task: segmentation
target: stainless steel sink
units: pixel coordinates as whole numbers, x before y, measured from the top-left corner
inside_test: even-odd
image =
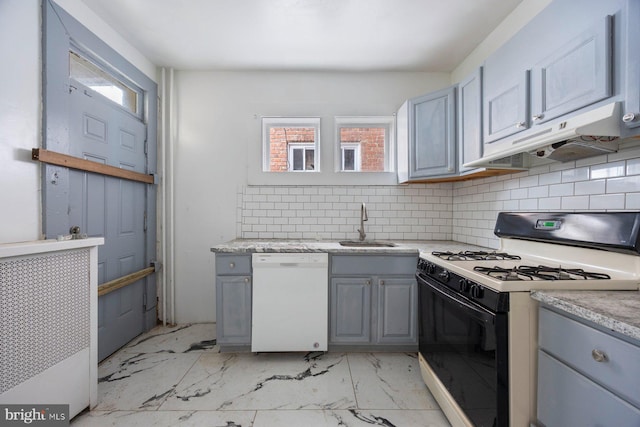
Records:
[[[341,241],[338,243],[342,246],[351,247],[394,247],[397,245],[391,242],[381,241],[371,241],[364,240],[366,241],[352,240],[347,240],[345,241]]]

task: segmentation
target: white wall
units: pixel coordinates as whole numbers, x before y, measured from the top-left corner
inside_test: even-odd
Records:
[[[41,0],[0,0],[0,56],[2,60],[0,73],[0,243],[34,240],[41,238],[41,192],[39,164],[31,160],[31,149],[41,147],[41,118],[42,114],[41,93]],[[155,80],[155,67],[93,13],[79,0],[60,0],[59,4],[86,26],[100,36],[104,41],[117,50],[131,62]]]
[[[39,168],[36,162],[31,161],[31,148],[40,147],[40,60],[40,9],[38,0],[0,0],[0,55],[3,64],[0,69],[0,243],[35,240],[40,237],[41,225]]]
[[[177,107],[177,134],[175,164],[176,274],[176,319],[179,323],[209,321],[215,320],[215,308],[213,254],[208,251],[212,245],[236,238],[236,220],[241,217],[242,201],[237,197],[248,182],[248,156],[261,150],[260,134],[255,131],[261,124],[255,115],[308,114],[316,109],[329,119],[334,115],[390,115],[407,98],[445,87],[449,84],[449,74],[407,73],[221,72],[194,72],[180,71],[176,73]]]

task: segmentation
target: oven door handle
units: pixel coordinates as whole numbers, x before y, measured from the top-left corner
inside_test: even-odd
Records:
[[[442,297],[446,298],[446,299],[455,303],[469,315],[485,323],[493,323],[495,318],[495,314],[488,310],[465,299],[466,298],[451,291],[441,285],[426,280],[424,276],[420,274],[416,274],[418,281],[424,283],[431,289]]]

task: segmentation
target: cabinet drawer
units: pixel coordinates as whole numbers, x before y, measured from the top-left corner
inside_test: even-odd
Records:
[[[635,427],[640,425],[640,410],[634,407],[544,352],[539,350],[538,355],[539,372],[538,391],[538,404],[537,417],[541,425],[550,426],[574,427],[593,426],[618,426]]]
[[[364,275],[368,276],[381,275],[407,275],[414,276],[417,264],[417,256],[369,255],[340,255],[331,257],[331,275]]]
[[[640,362],[640,347],[636,346],[577,321],[568,318],[541,307],[539,321],[539,347],[581,373],[640,408]],[[599,362],[595,359],[599,356],[594,351],[604,353],[604,360]]]
[[[216,271],[216,275],[244,275],[251,274],[251,255],[223,254],[217,253],[215,259]]]

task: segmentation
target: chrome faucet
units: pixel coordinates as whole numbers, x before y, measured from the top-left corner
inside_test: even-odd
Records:
[[[356,230],[359,232],[359,240],[363,242],[366,236],[364,229],[364,221],[368,221],[368,218],[366,206],[364,202],[363,202],[361,206],[360,219],[360,229]]]

